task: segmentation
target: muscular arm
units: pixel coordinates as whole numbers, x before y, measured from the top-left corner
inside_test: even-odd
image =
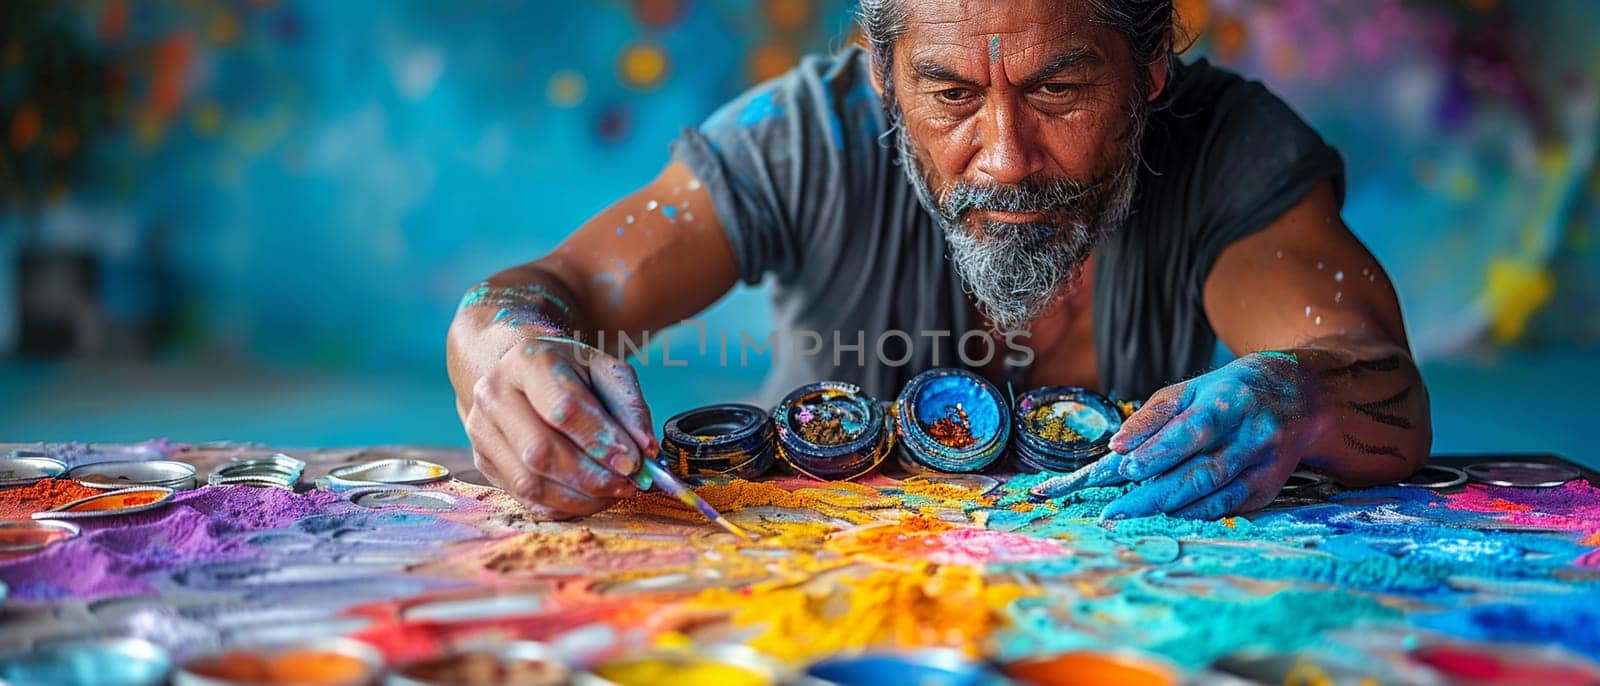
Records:
[[[460,414],[481,471],[542,518],[564,518],[596,512],[635,489],[628,478],[658,450],[651,419],[632,367],[617,355],[593,349],[598,341],[617,351],[622,333],[637,342],[649,331],[665,327],[704,308],[731,287],[736,277],[735,259],[706,192],[683,165],[672,164],[651,183],[590,219],[548,256],[498,273],[468,291],[450,328],[447,344],[448,367]]]
[[[1343,223],[1332,187],[1325,181],[1269,227],[1228,247],[1217,260],[1204,286],[1205,311],[1223,343],[1240,355],[1268,350],[1289,353],[1303,369],[1306,420],[1289,428],[1306,434],[1298,439],[1301,464],[1350,485],[1365,485],[1406,478],[1426,461],[1432,440],[1427,391],[1411,357],[1396,295],[1386,273]]]
[[[589,219],[552,252],[534,261],[503,270],[467,292],[449,330],[447,345],[448,370],[463,419],[473,407],[473,385],[508,352],[538,335],[570,336],[594,344],[604,330],[607,347],[615,352],[620,331],[639,341],[646,332],[666,327],[705,308],[732,287],[738,275],[732,251],[713,210],[709,194],[682,164],[669,164],[655,180]]]
[[[1158,391],[1111,437],[1109,454],[1070,475],[1049,480],[1032,489],[1035,495],[1053,497],[1077,488],[1133,481],[1140,485],[1105,507],[1105,519],[1145,516],[1159,512],[1203,519],[1257,509],[1270,503],[1294,469],[1302,465],[1325,473],[1348,485],[1365,485],[1404,478],[1426,461],[1431,442],[1427,395],[1409,352],[1394,292],[1381,268],[1341,222],[1332,188],[1323,182],[1266,229],[1229,246],[1221,253],[1204,286],[1204,309],[1223,343],[1242,357],[1218,369]]]

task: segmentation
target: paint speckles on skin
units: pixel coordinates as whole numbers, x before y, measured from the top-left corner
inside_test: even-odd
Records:
[[[693,191],[698,191],[702,186],[698,179],[691,179],[687,185],[688,190]]]
[[[625,261],[619,258],[611,258],[613,269],[609,271],[595,274],[591,280],[597,285],[603,285],[608,287],[610,291],[609,301],[612,307],[621,308],[626,284],[631,277],[633,273]]]
[[[645,206],[647,211],[653,211],[659,207],[659,201],[651,199],[647,202]]]
[[[1000,36],[992,36],[989,42],[988,55],[990,64],[994,64],[1000,62]]]
[[[667,219],[669,223],[676,223],[676,218],[678,214],[678,207],[671,205],[666,205],[661,207],[662,214]]]
[[[1341,271],[1337,271],[1334,275],[1334,280],[1337,282],[1342,282],[1344,279],[1344,273]]]

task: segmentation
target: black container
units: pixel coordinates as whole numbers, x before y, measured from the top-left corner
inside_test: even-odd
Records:
[[[671,417],[663,427],[662,454],[666,465],[681,477],[730,476],[754,480],[766,473],[774,462],[775,445],[773,425],[767,412],[756,406],[737,403],[726,403],[691,409]]]
[[[893,447],[893,433],[886,428],[884,412],[878,400],[862,393],[858,386],[846,382],[822,381],[800,387],[783,398],[772,411],[778,457],[802,474],[823,480],[848,480],[864,475],[878,466]],[[819,422],[838,422],[838,441],[816,442],[805,437],[810,425]]]
[[[1031,390],[1019,398],[1013,412],[1014,434],[1012,453],[1016,468],[1021,471],[1049,471],[1070,472],[1090,463],[1109,452],[1110,439],[1121,428],[1122,414],[1117,405],[1104,395],[1079,387],[1051,386]],[[1077,435],[1065,436],[1053,432],[1037,414],[1046,413],[1058,419]]]

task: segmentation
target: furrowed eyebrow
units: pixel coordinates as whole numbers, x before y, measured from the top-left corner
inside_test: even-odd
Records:
[[[921,61],[913,64],[913,72],[919,77],[926,80],[952,82],[971,88],[978,89],[982,86],[974,81],[959,75],[954,69],[929,61]]]
[[[1067,69],[1080,66],[1097,65],[1102,62],[1100,55],[1089,47],[1078,47],[1067,51],[1057,56],[1019,82],[1022,86],[1029,86],[1039,82]]]

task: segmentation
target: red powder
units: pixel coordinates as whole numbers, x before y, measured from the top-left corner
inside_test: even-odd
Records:
[[[80,499],[106,492],[85,486],[73,480],[46,478],[32,484],[0,490],[0,519],[27,519],[34,513],[39,512]]]

